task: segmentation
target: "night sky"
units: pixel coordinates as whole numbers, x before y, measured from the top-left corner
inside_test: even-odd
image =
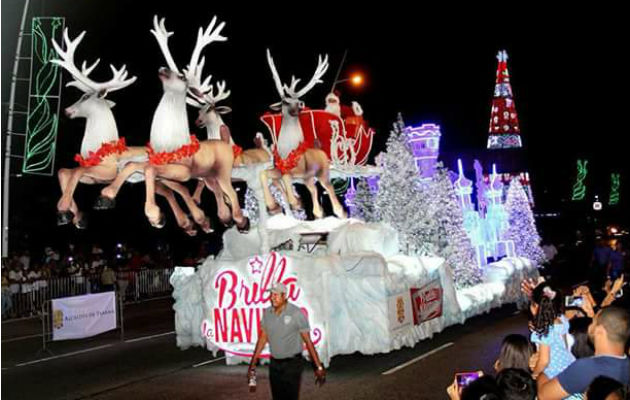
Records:
[[[319,52],[329,54],[330,66],[323,83],[303,97],[308,107],[322,107],[345,48],[349,53],[341,78],[359,70],[366,76],[366,85],[358,89],[341,84],[342,101],[358,100],[377,133],[372,156],[382,150],[392,122],[400,110],[408,124],[432,122],[442,126],[442,149],[450,153],[485,148],[498,49],[506,49],[515,100],[536,197],[545,208],[553,209],[569,196],[577,157],[590,158],[592,166],[588,193],[607,198],[610,171],[622,171],[622,187],[628,188],[628,155],[621,139],[626,131],[626,103],[617,99],[627,85],[626,44],[622,42],[622,13],[613,9],[567,9],[509,10],[502,5],[489,10],[469,9],[432,10],[427,7],[404,8],[388,2],[366,8],[358,3],[339,8],[337,3],[303,8],[270,3],[257,7],[216,2],[45,1],[31,2],[36,15],[64,16],[73,37],[83,30],[88,31],[77,53],[77,60],[101,58],[101,64],[93,74],[94,78],[109,79],[107,64],[126,64],[130,73],[139,77],[136,83],[107,97],[118,104],[114,110],[121,136],[126,136],[128,144],[142,145],[148,140],[152,115],[162,93],[156,70],[166,64],[150,31],[153,15],[165,16],[167,29],[175,32],[168,43],[180,69],[188,62],[199,25],[206,26],[214,14],[227,23],[222,33],[229,38],[228,43],[214,43],[205,49],[206,69],[215,79],[226,80],[232,94],[226,103],[234,109],[226,119],[236,142],[247,148],[256,131],[266,131],[257,118],[278,98],[265,58],[265,48],[270,47],[283,81],[293,74],[307,81],[314,70]],[[59,192],[52,178],[28,177],[15,180],[12,219],[41,240],[61,240],[78,234],[54,226],[54,208]],[[91,234],[103,239],[129,225],[124,235],[168,238],[176,234],[174,229],[156,233],[148,228],[142,213],[142,186],[121,191],[118,211],[92,218]],[[2,124],[4,133],[10,74],[22,1],[2,0]],[[61,118],[56,168],[74,165],[71,158],[79,149],[84,121]],[[96,194],[95,188],[80,187],[77,191],[81,208],[89,209]],[[70,88],[62,90],[62,106],[69,106],[81,95],[77,89]],[[630,193],[625,189],[621,195],[627,200]]]

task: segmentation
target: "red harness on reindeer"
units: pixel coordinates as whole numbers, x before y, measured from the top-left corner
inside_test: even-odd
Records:
[[[199,141],[194,134],[190,134],[190,143],[182,146],[176,150],[168,152],[155,152],[150,143],[150,142],[146,144],[150,164],[155,165],[163,165],[173,163],[185,158],[191,157],[199,150],[200,146]]]
[[[81,167],[90,167],[99,165],[103,159],[110,155],[115,154],[120,154],[127,150],[126,142],[124,137],[116,141],[109,142],[103,143],[99,149],[95,152],[90,151],[87,158],[82,157],[80,154],[76,154],[74,158],[75,161],[78,162]]]

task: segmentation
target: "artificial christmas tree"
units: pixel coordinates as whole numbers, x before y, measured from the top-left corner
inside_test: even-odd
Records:
[[[402,252],[408,254],[426,254],[430,252],[427,247],[431,241],[427,235],[427,227],[430,223],[426,215],[426,207],[424,207],[424,197],[414,157],[407,144],[407,139],[404,133],[404,123],[399,113],[398,121],[394,125],[386,144],[386,152],[380,161],[383,169],[378,185],[378,191],[375,197],[375,204],[376,220],[390,224],[399,234],[399,245]]]
[[[376,222],[377,218],[375,204],[375,198],[376,194],[365,179],[360,179],[356,187],[355,195],[353,201],[354,206],[350,208],[351,212],[351,217],[361,219],[366,222]]]
[[[527,258],[536,264],[540,264],[546,259],[540,245],[541,239],[537,231],[533,215],[528,198],[521,184],[518,179],[513,179],[509,185],[505,206],[508,216],[509,227],[504,235],[504,239],[513,241],[516,255]]]
[[[452,269],[456,286],[460,288],[473,286],[481,282],[482,272],[475,258],[475,253],[470,240],[464,227],[464,220],[461,206],[458,203],[456,192],[445,168],[439,163],[432,180],[426,184],[424,189],[426,194],[428,210],[428,219],[431,225],[430,230],[434,239],[435,250],[438,255],[445,258],[447,263]]]
[[[508,57],[506,51],[502,50],[497,54],[498,63],[495,87],[492,103],[488,142],[487,146],[489,149],[516,148],[522,147],[518,117],[516,112],[507,64]]]

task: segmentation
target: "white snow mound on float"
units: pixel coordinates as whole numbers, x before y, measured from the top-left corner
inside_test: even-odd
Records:
[[[295,251],[281,251],[291,265],[313,314],[309,316],[311,326],[317,325],[323,328],[324,336],[317,350],[326,366],[335,355],[358,352],[365,354],[386,353],[404,346],[414,346],[418,341],[428,338],[448,327],[507,303],[524,302],[519,283],[524,277],[537,276],[537,270],[530,260],[522,258],[507,258],[484,267],[484,283],[456,291],[451,270],[440,257],[413,257],[397,253],[398,241],[396,231],[384,224],[366,224],[359,220],[330,218],[313,221],[301,221],[280,214],[267,220],[269,243],[273,248],[290,240],[298,244],[302,234],[317,232],[328,232],[327,246],[315,249],[311,254]],[[251,258],[259,254],[260,238],[255,229],[244,235],[232,228],[224,236],[224,251],[215,259],[210,258],[193,273],[192,269],[177,268],[171,279],[175,300],[177,345],[183,349],[192,346],[203,346],[216,353],[219,349],[210,341],[203,337],[200,327],[204,318],[208,318],[211,305],[216,303],[217,291],[212,282],[219,270],[229,268],[245,275]],[[391,296],[409,292],[410,288],[419,288],[437,279],[443,289],[443,311],[442,316],[417,325],[412,324],[396,330],[391,330],[388,300]],[[249,360],[243,357],[228,356],[228,365]]]

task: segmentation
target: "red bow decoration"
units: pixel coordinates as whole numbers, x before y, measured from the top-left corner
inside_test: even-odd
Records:
[[[190,135],[190,143],[182,146],[178,149],[170,152],[162,152],[156,153],[149,142],[146,144],[150,164],[155,165],[159,165],[170,164],[185,158],[193,156],[200,148],[200,143],[195,135]]]
[[[91,167],[96,166],[100,164],[104,158],[112,154],[120,154],[127,150],[126,142],[124,137],[115,141],[103,143],[99,149],[95,152],[90,151],[87,158],[83,158],[80,154],[76,154],[74,158],[75,161],[78,162],[81,167]]]
[[[236,158],[240,156],[243,152],[243,148],[235,144],[233,144],[232,147],[234,159],[236,160]]]
[[[305,142],[301,142],[299,146],[295,149],[291,151],[287,157],[283,159],[279,154],[276,147],[273,148],[274,163],[277,169],[284,175],[288,173],[292,170],[298,165],[300,158],[305,152],[309,148]]]

